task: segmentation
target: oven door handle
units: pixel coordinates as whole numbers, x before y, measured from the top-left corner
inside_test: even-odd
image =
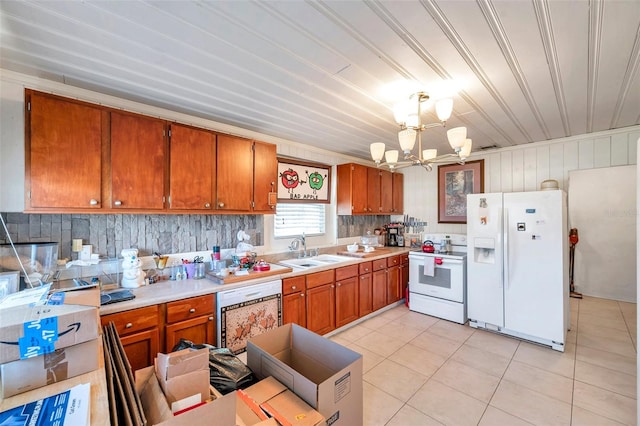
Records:
[[[463,264],[463,261],[461,260],[451,259],[437,258],[436,256],[436,263],[439,264]],[[438,263],[438,261],[439,260],[442,262]]]

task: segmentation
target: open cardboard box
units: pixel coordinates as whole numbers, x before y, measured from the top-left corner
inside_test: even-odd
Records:
[[[186,402],[179,402],[195,395],[199,395],[195,404],[205,401],[209,398],[209,366],[208,349],[203,348],[198,350],[185,349],[167,354],[158,353],[155,362],[155,371],[162,390],[173,411],[178,411],[185,407]],[[176,407],[172,407],[175,402]]]
[[[270,416],[278,421],[279,424],[289,426],[317,426],[326,424],[324,417],[274,378],[270,376],[251,386],[243,390],[237,390],[239,396],[254,412],[259,413],[265,412]]]
[[[140,397],[144,413],[149,425],[176,426],[190,426],[202,424],[203,419],[215,419],[215,424],[222,426],[236,426],[236,396],[234,392],[227,395],[218,397],[210,395],[210,401],[175,416],[174,416],[157,379],[153,366],[135,371],[135,385],[136,391]]]
[[[250,339],[247,344],[247,365],[259,379],[272,376],[286,386],[327,419],[327,425],[335,424],[341,426],[361,425],[363,421],[363,364],[362,355],[295,324],[287,324]]]

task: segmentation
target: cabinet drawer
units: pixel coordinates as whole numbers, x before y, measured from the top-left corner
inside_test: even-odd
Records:
[[[305,289],[305,276],[297,276],[299,277],[287,278],[283,279],[283,294],[286,295],[306,290]]]
[[[359,264],[359,274],[366,274],[372,272],[372,263],[371,261],[367,261]]]
[[[123,312],[107,315],[101,317],[101,324],[105,325],[111,321],[113,321],[120,336],[125,336],[143,330],[159,326],[158,325],[159,317],[158,305],[151,306]]]
[[[404,265],[408,265],[409,261],[409,254],[407,253],[400,255],[400,263]]]
[[[387,258],[387,267],[389,267],[396,266],[400,264],[400,261],[399,256],[391,256]]]
[[[331,283],[334,281],[334,270],[329,270],[327,271],[319,272],[311,274],[308,274],[306,279],[307,289]]]
[[[337,281],[356,276],[358,275],[358,265],[356,264],[357,265],[353,265],[342,267],[335,269],[335,280]]]
[[[214,303],[213,294],[201,296],[167,303],[167,323],[172,323],[183,320],[213,313],[214,309]]]
[[[372,261],[372,267],[373,271],[375,271],[382,270],[387,268],[387,262],[386,258],[382,258],[384,259],[379,259]]]

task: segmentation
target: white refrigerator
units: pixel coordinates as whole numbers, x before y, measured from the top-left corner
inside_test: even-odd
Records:
[[[564,351],[567,330],[570,324],[569,307],[568,234],[566,193],[562,189],[530,192],[471,194],[467,196],[467,235],[468,247],[467,270],[467,309],[471,327],[488,329],[550,346],[555,350]]]

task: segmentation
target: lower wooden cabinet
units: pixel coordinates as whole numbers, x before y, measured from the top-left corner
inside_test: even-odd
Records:
[[[379,259],[372,262],[372,307],[373,311],[383,308],[387,305],[387,263],[386,259]]]
[[[126,354],[133,371],[146,367],[153,364],[153,360],[161,349],[160,347],[159,324],[159,305],[146,307],[132,310],[103,316],[101,318],[101,323],[103,326],[111,322],[113,322],[119,335]]]
[[[215,300],[213,294],[206,295],[166,303],[166,310],[167,324],[165,328],[165,351],[169,353],[182,337],[197,344],[206,343],[216,345],[216,335],[214,309],[215,311]]]
[[[132,370],[135,371],[153,365],[154,359],[160,351],[160,341],[158,328],[147,330],[138,333],[121,335],[120,339]]]
[[[341,327],[359,318],[359,288],[358,265],[352,265],[336,269],[335,299],[336,313],[336,328]]]
[[[404,254],[399,257],[401,257],[400,268],[400,280],[401,298],[407,297],[407,293],[406,291],[408,287],[409,279],[409,263],[408,254]]]
[[[401,299],[400,278],[400,270],[399,266],[395,266],[387,269],[387,305],[398,301]]]
[[[166,353],[171,351],[181,338],[187,339],[197,344],[204,343],[216,345],[215,298],[213,294],[201,296],[160,304],[102,316],[101,321],[103,326],[110,322],[114,323],[130,364],[133,371],[152,365],[158,352]],[[166,322],[166,326],[160,326]]]
[[[306,294],[307,322],[307,329],[321,335],[331,332],[335,329],[335,285],[332,283],[308,289]]]
[[[325,334],[335,329],[335,295],[334,270],[327,270],[306,275],[306,293],[307,329],[319,334]]]
[[[283,324],[294,323],[306,328],[306,280],[305,276],[299,276],[297,277],[283,279]]]
[[[363,262],[359,264],[359,282],[358,286],[359,298],[359,318],[373,312],[373,306],[372,302],[373,298],[372,283],[372,262],[368,261],[369,262]]]
[[[171,352],[175,346],[179,343],[181,338],[191,341],[196,344],[207,343],[216,346],[216,338],[215,319],[214,315],[206,315],[168,325],[165,328],[165,352]]]

